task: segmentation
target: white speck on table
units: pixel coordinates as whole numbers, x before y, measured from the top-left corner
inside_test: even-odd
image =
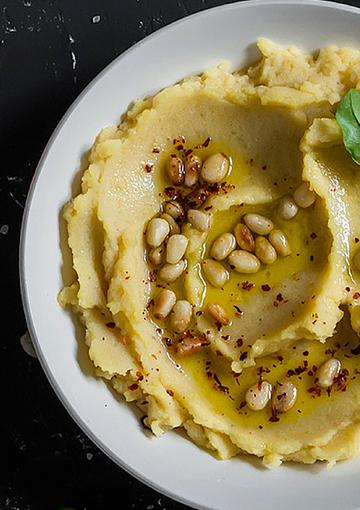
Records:
[[[33,345],[32,341],[28,332],[26,332],[26,333],[22,335],[20,339],[20,343],[24,351],[30,356],[37,359],[37,355],[33,346]]]

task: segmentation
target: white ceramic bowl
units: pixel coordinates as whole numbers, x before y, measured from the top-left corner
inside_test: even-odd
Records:
[[[309,51],[330,44],[360,46],[360,10],[331,2],[300,0],[296,1],[260,0],[237,3],[213,9],[191,16],[153,34],[120,56],[93,81],[69,109],[52,136],[39,163],[27,200],[21,238],[21,283],[23,300],[29,329],[42,365],[51,384],[68,411],[84,431],[108,456],[134,476],[165,494],[200,509],[257,510],[265,508],[280,510],[325,509],[353,510],[360,507],[360,460],[355,460],[339,464],[331,472],[321,465],[310,467],[289,465],[270,471],[255,460],[238,457],[226,462],[217,461],[179,434],[172,432],[160,439],[150,438],[144,433],[132,408],[116,398],[104,382],[88,375],[84,363],[86,348],[76,340],[74,325],[69,313],[57,306],[57,295],[62,285],[61,271],[62,257],[59,241],[59,215],[62,205],[71,197],[71,187],[83,154],[91,145],[97,132],[105,125],[116,123],[133,99],[152,93],[184,77],[201,71],[225,59],[230,60],[235,70],[257,57],[254,43],[259,36],[265,36],[284,44],[294,44]]]

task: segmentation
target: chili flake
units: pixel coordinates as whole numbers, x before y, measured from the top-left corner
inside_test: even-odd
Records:
[[[241,283],[241,286],[243,290],[249,291],[256,286],[255,285],[255,284],[251,282],[247,281],[245,281]]]

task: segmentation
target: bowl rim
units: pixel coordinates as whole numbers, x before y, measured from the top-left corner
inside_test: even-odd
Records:
[[[204,506],[174,492],[144,475],[115,455],[109,447],[93,433],[91,429],[72,405],[54,376],[40,347],[40,343],[35,332],[34,319],[31,311],[26,279],[25,260],[26,236],[31,207],[36,186],[46,160],[54,141],[68,119],[81,101],[88,93],[108,72],[112,67],[117,65],[118,61],[136,51],[151,40],[161,37],[163,33],[181,25],[191,20],[205,15],[236,8],[245,9],[249,7],[265,5],[308,6],[321,7],[348,12],[360,15],[360,7],[339,3],[335,0],[242,0],[205,9],[183,17],[168,24],[145,37],[119,54],[109,63],[91,80],[74,100],[60,119],[45,146],[37,165],[30,184],[25,204],[21,223],[19,247],[19,272],[21,300],[28,330],[41,366],[51,386],[59,400],[76,424],[96,446],[103,453],[126,472],[138,480],[161,494],[187,506],[201,510],[208,510],[209,506]]]

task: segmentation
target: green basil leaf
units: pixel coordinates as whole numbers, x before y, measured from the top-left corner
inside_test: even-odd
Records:
[[[360,165],[360,124],[357,119],[357,114],[360,119],[360,92],[352,88],[344,97],[341,101],[337,109],[336,115],[336,119],[342,131],[344,144],[346,149],[351,155],[353,160]]]
[[[359,125],[360,125],[360,92],[356,89],[351,89],[349,92],[351,102],[351,106],[354,114]]]

